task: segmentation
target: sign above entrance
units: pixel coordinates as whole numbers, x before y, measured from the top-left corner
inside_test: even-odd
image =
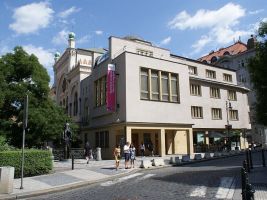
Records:
[[[116,97],[115,84],[115,65],[113,64],[108,64],[107,79],[107,92],[106,97],[107,110],[110,111],[115,112]]]

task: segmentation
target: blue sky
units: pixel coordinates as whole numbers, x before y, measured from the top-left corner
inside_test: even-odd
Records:
[[[265,0],[241,0],[237,1],[215,0],[188,0],[184,1],[180,0],[136,0],[132,1],[128,0],[81,0],[77,1],[65,0],[47,0],[41,1],[19,0],[2,0],[0,3],[0,55],[10,52],[16,46],[23,46],[27,52],[36,54],[42,64],[47,68],[48,72],[52,80],[53,74],[53,56],[56,51],[63,52],[67,45],[67,34],[71,31],[76,32],[76,47],[82,48],[101,47],[107,48],[109,35],[121,37],[128,35],[135,35],[152,42],[154,45],[169,49],[174,54],[191,58],[198,58],[209,52],[232,44],[240,38],[244,43],[250,35],[255,33],[260,21],[267,20],[267,4]]]

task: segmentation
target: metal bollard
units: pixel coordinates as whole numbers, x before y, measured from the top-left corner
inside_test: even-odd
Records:
[[[266,167],[265,160],[264,149],[262,149],[262,163],[263,167]]]
[[[248,173],[248,165],[246,160],[244,160],[243,163],[243,167],[246,173],[247,171]]]
[[[72,159],[72,170],[74,170],[74,155],[73,154],[71,155]]]
[[[247,172],[250,173],[250,164],[249,153],[247,149],[246,151],[246,158],[247,168]]]
[[[249,150],[250,164],[251,169],[253,169],[252,155],[251,150]]]
[[[242,188],[241,186],[242,190],[241,194],[242,196],[242,200],[246,200],[246,179],[247,173],[246,173],[244,168],[241,168],[241,184]]]
[[[252,185],[248,183],[246,185],[246,200],[254,200],[254,196],[255,190],[254,190]]]

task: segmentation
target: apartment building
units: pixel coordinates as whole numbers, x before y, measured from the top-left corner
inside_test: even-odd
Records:
[[[94,147],[101,147],[104,159],[112,157],[112,150],[116,144],[122,144],[126,141],[131,141],[137,148],[143,141],[146,145],[152,143],[154,147],[154,153],[162,156],[168,154],[191,154],[197,151],[214,150],[208,147],[223,145],[231,135],[233,131],[243,131],[251,128],[249,120],[249,108],[247,94],[249,90],[242,86],[238,85],[235,70],[218,67],[205,63],[171,54],[170,50],[157,47],[151,43],[135,37],[120,38],[116,37],[110,37],[108,51],[100,56],[92,59],[90,75],[83,79],[80,84],[80,91],[79,96],[81,100],[80,118],[82,119],[81,132],[85,141],[89,140]],[[236,141],[243,149],[246,142],[242,136]],[[197,149],[201,145],[209,149]],[[226,130],[230,127],[232,132]]]

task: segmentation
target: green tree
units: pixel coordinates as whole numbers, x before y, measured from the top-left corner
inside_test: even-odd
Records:
[[[248,67],[252,83],[256,93],[256,97],[257,101],[255,107],[256,105],[256,119],[260,124],[267,125],[267,80],[266,76],[267,72],[267,38],[266,40],[267,32],[267,24],[266,22],[262,22],[258,31],[258,35],[259,41],[256,47],[256,56],[251,59],[250,60],[249,65]]]
[[[46,70],[39,62],[36,56],[27,54],[21,47],[15,47],[14,52],[6,54],[0,58],[0,134],[5,136],[10,143],[15,146],[21,146],[24,99],[27,93],[29,97],[29,109],[28,128],[26,134],[26,145],[29,147],[39,147],[46,141],[53,141],[57,143],[59,142],[64,125],[66,121],[71,122],[71,119],[65,114],[63,109],[55,104],[49,97],[49,77]],[[72,128],[74,133],[77,129],[77,126],[71,123]]]

